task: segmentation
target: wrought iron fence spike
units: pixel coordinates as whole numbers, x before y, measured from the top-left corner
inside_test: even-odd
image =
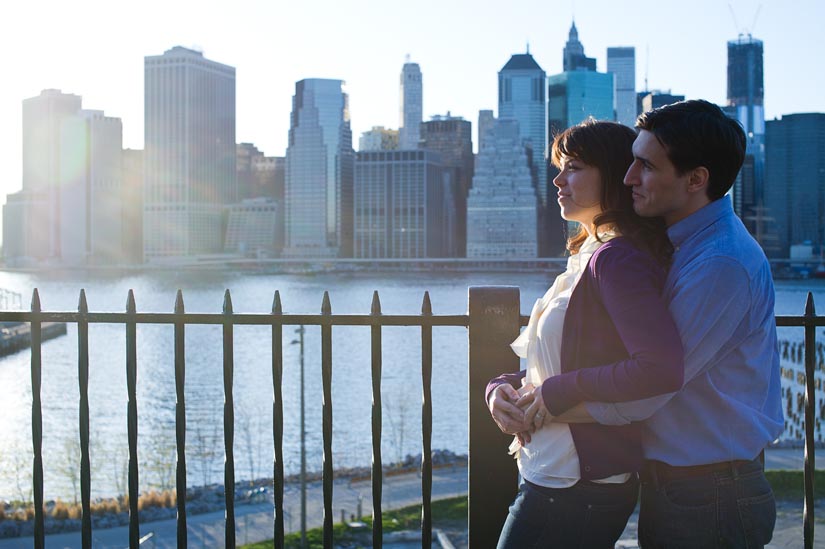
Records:
[[[175,301],[174,310],[175,313],[184,313],[184,303],[182,291],[181,289],[178,289],[176,293],[176,297]]]
[[[81,289],[79,295],[78,312],[83,313],[88,313],[88,307],[86,298],[85,289]]]
[[[381,306],[380,301],[379,294],[377,290],[375,290],[373,296],[371,307],[371,314],[376,315],[381,315]]]
[[[33,291],[31,303],[31,312],[41,312],[41,304],[39,295],[39,291],[36,287]]]
[[[226,289],[224,296],[223,311],[226,314],[230,314],[233,312],[230,291],[229,289]]]
[[[432,309],[429,292],[425,290],[422,304],[422,308],[421,312],[425,315],[432,315]]]

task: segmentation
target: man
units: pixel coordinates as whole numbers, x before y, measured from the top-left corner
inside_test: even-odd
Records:
[[[781,405],[779,361],[774,316],[774,292],[769,265],[761,249],[734,214],[727,194],[744,160],[746,138],[740,125],[707,101],[685,101],[641,114],[636,125],[640,132],[633,146],[634,161],[625,177],[625,184],[633,189],[634,209],[639,215],[664,217],[675,252],[663,293],[680,334],[685,352],[685,383],[679,392],[634,402],[614,403],[586,402],[568,410],[557,409],[549,395],[578,391],[586,401],[586,392],[573,371],[545,380],[538,397],[527,410],[520,429],[510,386],[503,386],[489,399],[491,412],[502,429],[519,430],[546,415],[556,421],[595,421],[605,424],[623,424],[640,421],[645,462],[640,475],[642,481],[639,532],[640,547],[761,547],[771,540],[775,518],[775,502],[759,458],[764,447],[779,436],[784,426]],[[523,407],[530,401],[523,399],[517,404]]]

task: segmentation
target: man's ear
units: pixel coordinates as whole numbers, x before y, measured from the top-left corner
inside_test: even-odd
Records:
[[[700,166],[691,170],[688,181],[688,186],[687,190],[691,193],[696,192],[704,192],[707,188],[709,177],[709,170],[703,166]]]

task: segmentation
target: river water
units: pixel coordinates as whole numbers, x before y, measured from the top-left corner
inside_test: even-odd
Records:
[[[280,290],[284,313],[318,313],[325,289],[329,291],[333,314],[369,313],[373,292],[378,289],[384,314],[419,314],[424,292],[429,290],[434,314],[464,314],[467,309],[467,287],[475,285],[519,285],[524,315],[553,279],[546,273],[415,273],[282,275],[184,271],[117,274],[0,272],[0,288],[22,293],[27,307],[33,288],[39,289],[43,311],[76,311],[80,289],[85,288],[90,311],[124,311],[129,288],[134,290],[139,312],[171,312],[178,287],[182,289],[187,312],[221,312],[224,290],[231,290],[234,312],[269,312],[275,290]],[[92,484],[93,497],[125,492],[127,408],[124,326],[95,324],[90,326],[90,385]],[[138,383],[140,490],[172,486],[174,482],[174,360],[172,326],[146,325],[138,327]],[[194,485],[222,481],[223,464],[222,420],[223,396],[221,327],[189,325],[186,329],[186,390],[188,483]],[[78,442],[77,329],[69,324],[68,335],[42,344],[43,442],[46,498],[71,499],[78,490]],[[270,328],[238,325],[235,329],[235,462],[237,479],[272,476],[272,396]],[[365,327],[336,327],[333,331],[333,454],[335,467],[369,466],[371,453],[371,395],[369,329]],[[382,451],[385,464],[421,452],[420,328],[391,327],[383,329],[383,422]],[[28,498],[31,481],[31,390],[28,350],[0,359],[0,499]],[[433,329],[433,448],[467,453],[467,329],[446,327]],[[309,470],[322,469],[320,328],[307,326],[305,347],[307,450]],[[299,465],[299,345],[289,343],[298,337],[284,328],[284,454],[286,474],[297,472]],[[808,290],[825,306],[825,284],[809,281],[781,281],[777,283],[777,314],[802,314]],[[801,341],[801,330],[785,328],[779,336]]]

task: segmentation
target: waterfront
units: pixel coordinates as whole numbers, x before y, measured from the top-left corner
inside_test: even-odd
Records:
[[[230,288],[235,312],[269,312],[275,290],[280,290],[285,313],[319,313],[324,290],[329,290],[333,313],[369,313],[373,290],[379,290],[383,313],[415,314],[420,311],[424,291],[429,290],[434,314],[466,313],[467,287],[474,285],[519,285],[522,311],[527,315],[534,300],[545,291],[553,276],[541,273],[423,273],[279,275],[180,271],[118,275],[0,273],[0,287],[22,293],[26,304],[34,287],[39,288],[43,310],[76,310],[79,290],[85,287],[90,311],[124,311],[128,289],[134,289],[139,312],[172,311],[176,290],[182,287],[187,312],[220,312],[225,288]],[[125,328],[115,325],[91,325],[90,388],[93,497],[124,491],[126,454]],[[171,325],[138,327],[138,399],[142,490],[172,485],[174,477],[174,381]],[[222,366],[220,326],[191,326],[187,328],[187,454],[190,485],[218,482],[222,477]],[[76,478],[78,407],[76,326],[70,324],[67,336],[43,344],[43,388],[45,497],[71,499]],[[239,479],[271,475],[272,400],[269,331],[268,327],[235,327],[236,474]],[[335,468],[369,465],[371,452],[369,328],[337,326],[333,331],[333,447]],[[420,330],[415,328],[383,328],[383,456],[386,463],[420,451]],[[0,360],[0,465],[0,498],[18,498],[25,489],[31,465],[31,397],[28,350]],[[461,453],[467,452],[467,341],[465,328],[436,328],[433,337],[433,447]],[[296,337],[288,326],[284,331],[284,455],[287,475],[298,471],[298,346],[289,344]],[[321,406],[319,329],[309,326],[306,336],[308,468],[321,470]],[[825,283],[810,281],[777,282],[777,314],[802,314],[807,290],[812,289],[825,307]],[[780,337],[801,341],[801,330],[785,328]]]

